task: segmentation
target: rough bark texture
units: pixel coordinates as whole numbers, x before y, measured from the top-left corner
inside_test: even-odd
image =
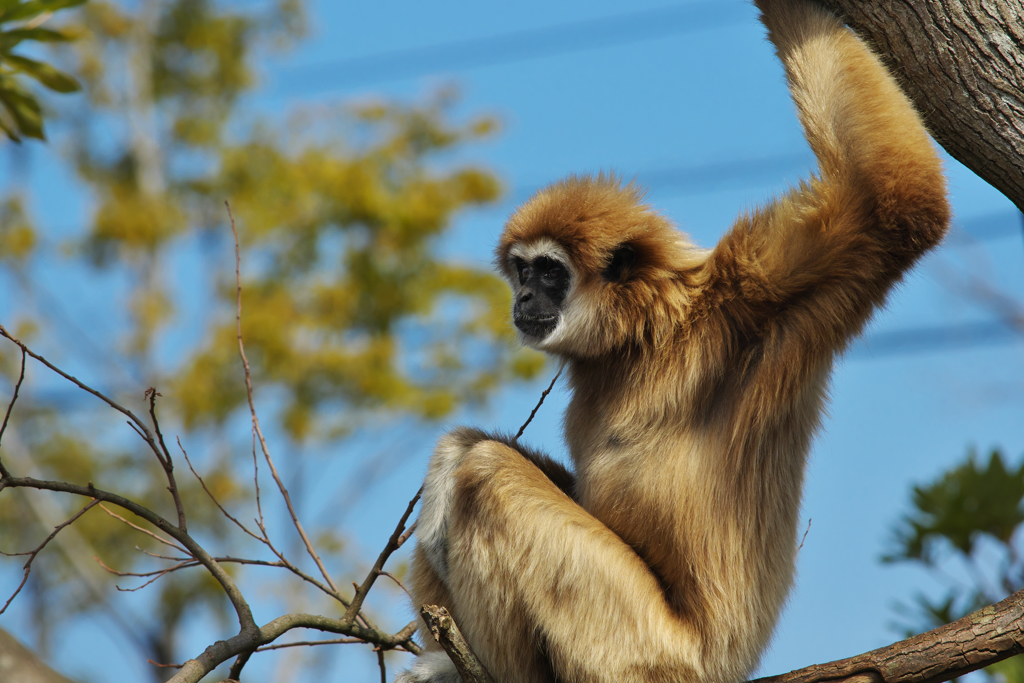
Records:
[[[830,683],[940,683],[1024,652],[1024,591],[1020,591],[999,603],[986,607],[952,623],[906,640],[851,658],[800,669],[786,674],[758,679],[751,683],[818,683],[826,680]]]
[[[876,48],[920,111],[935,139],[952,155],[1000,191],[1024,212],[1024,0],[820,0]]]
[[[456,667],[464,683],[494,683],[493,679],[480,663],[459,630],[446,608],[432,605],[423,605],[420,610],[420,614],[430,630],[433,636],[449,655]]]

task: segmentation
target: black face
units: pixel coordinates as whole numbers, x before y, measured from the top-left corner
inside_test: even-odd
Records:
[[[569,289],[570,281],[570,272],[559,260],[546,256],[541,256],[529,262],[517,257],[513,260],[517,270],[520,286],[516,292],[513,311],[513,322],[519,330],[532,337],[542,339],[552,332],[557,325],[562,305]]]

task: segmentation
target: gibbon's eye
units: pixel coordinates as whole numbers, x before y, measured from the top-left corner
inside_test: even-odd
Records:
[[[557,296],[562,297],[568,289],[570,277],[569,271],[563,263],[551,257],[541,256],[531,263],[533,273],[539,277],[543,286],[553,293],[558,292]]]
[[[636,255],[635,250],[630,244],[622,244],[616,248],[611,257],[602,274],[607,281],[614,282],[622,281],[636,263]]]
[[[514,263],[517,270],[520,287],[522,286],[531,275],[531,270],[529,265],[523,260],[519,258],[515,258]]]
[[[548,284],[555,285],[567,279],[567,272],[564,266],[558,262],[554,262],[553,264],[545,269],[542,275],[542,279]]]

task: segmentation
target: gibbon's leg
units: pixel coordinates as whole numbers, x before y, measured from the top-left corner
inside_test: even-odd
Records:
[[[700,672],[699,645],[693,629],[669,609],[657,578],[628,545],[574,502],[529,456],[501,441],[490,440],[482,432],[463,430],[446,436],[438,445],[425,485],[417,563],[426,558],[431,568],[416,567],[413,595],[417,603],[430,595],[443,600],[476,654],[495,679],[506,683],[563,680],[579,681],[602,680],[655,682],[696,680]],[[446,680],[442,678],[409,678],[409,681]]]
[[[451,510],[454,498],[455,472],[473,446],[479,442],[489,440],[511,444],[511,439],[474,429],[456,429],[440,439],[433,455],[425,482],[420,515],[417,524],[417,544],[414,554],[410,584],[413,606],[417,613],[420,606],[427,604],[444,606],[454,613],[450,592],[442,577],[448,577],[448,540]],[[435,683],[458,683],[460,679],[451,661],[421,622],[420,632],[426,652],[417,659],[413,667],[398,678],[398,683],[417,683],[431,681]],[[575,479],[563,466],[540,453],[522,448],[519,453],[539,467],[560,490],[571,497]]]

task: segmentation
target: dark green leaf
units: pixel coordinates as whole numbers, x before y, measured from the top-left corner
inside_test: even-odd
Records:
[[[39,139],[45,139],[41,109],[37,101],[30,95],[22,91],[6,79],[0,86],[0,102],[7,110],[13,118],[21,134]]]
[[[883,558],[887,561],[918,560],[929,562],[934,559],[929,554],[930,544],[943,539],[964,555],[972,555],[978,534],[987,534],[1004,544],[1008,544],[1016,527],[1024,521],[1021,504],[1024,499],[1024,465],[1008,471],[999,451],[994,451],[984,466],[972,454],[966,462],[947,472],[932,484],[915,487],[913,493],[914,510],[895,531],[895,551]]]
[[[57,10],[85,4],[86,0],[31,0],[21,4],[13,2],[4,2],[3,8],[0,12],[0,22],[15,21],[29,19],[45,12],[52,12]]]
[[[34,78],[52,90],[63,93],[76,92],[81,86],[73,77],[47,64],[23,57],[12,55],[7,55],[2,59],[18,70]]]
[[[25,40],[31,40],[39,42],[65,42],[71,40],[71,37],[61,32],[43,28],[34,28],[30,29],[18,29],[2,33],[0,33],[0,52],[7,52]]]

